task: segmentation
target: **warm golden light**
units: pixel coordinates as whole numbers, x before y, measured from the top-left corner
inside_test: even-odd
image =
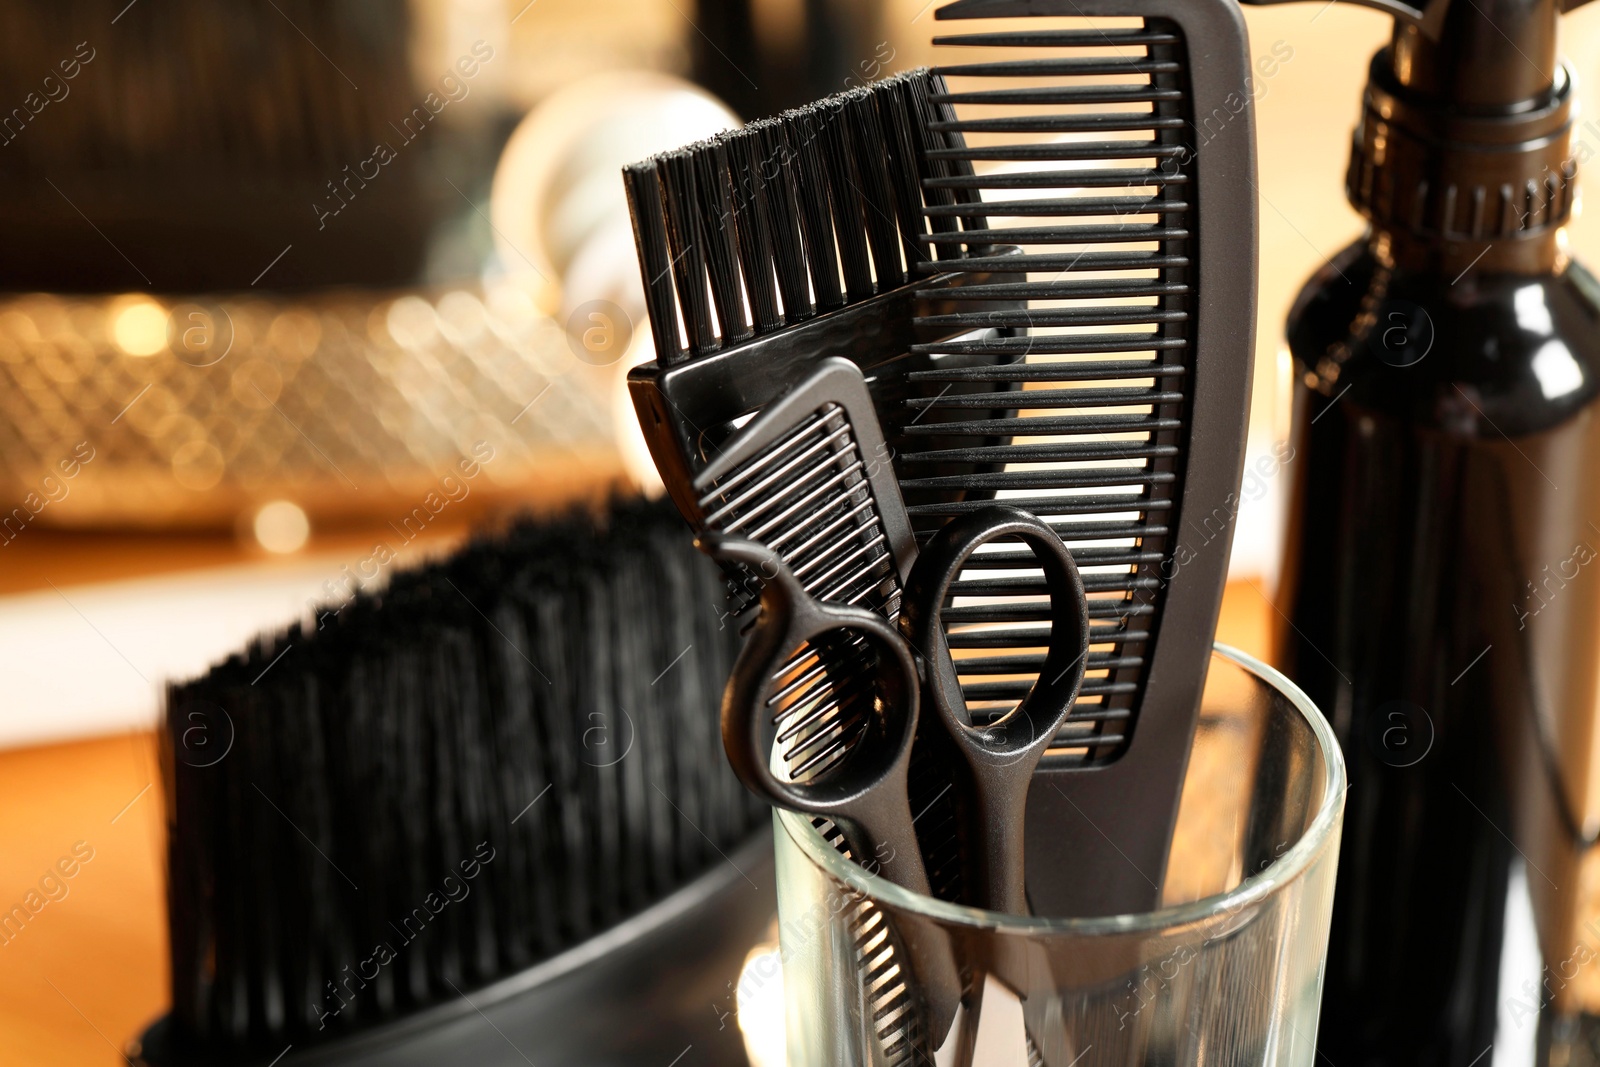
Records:
[[[301,549],[307,542],[310,532],[310,522],[304,510],[294,503],[286,500],[276,500],[263,505],[256,513],[253,523],[253,533],[258,543],[269,552],[277,554],[291,554]]]
[[[747,956],[736,991],[736,1007],[738,1023],[752,1067],[781,1067],[786,1061],[786,1051],[783,984],[781,954],[775,943],[765,943],[754,948]]]
[[[113,338],[120,349],[130,356],[145,357],[153,355],[163,350],[167,343],[167,315],[164,309],[151,300],[140,299],[125,306],[116,316],[113,326]]]

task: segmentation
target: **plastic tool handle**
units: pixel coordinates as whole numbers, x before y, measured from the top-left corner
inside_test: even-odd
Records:
[[[832,820],[843,833],[857,862],[907,889],[926,895],[930,888],[916,837],[906,789],[910,752],[919,714],[918,675],[915,662],[900,635],[879,615],[864,610],[820,602],[811,597],[776,553],[751,540],[707,533],[696,544],[718,562],[739,562],[764,577],[759,618],[736,661],[724,694],[721,725],[727,757],[745,786],[774,805]],[[775,673],[802,644],[826,634],[862,636],[875,654],[876,714],[850,752],[817,781],[787,781],[773,773],[767,724],[773,713],[767,702]]]
[[[925,661],[925,693],[971,774],[973,819],[968,828],[979,867],[980,906],[1013,914],[1027,914],[1023,842],[1026,801],[1033,772],[1072,707],[1081,686],[1089,641],[1088,609],[1083,585],[1072,557],[1057,534],[1044,521],[1019,509],[995,504],[945,525],[923,549],[908,579],[902,601],[901,630]],[[980,546],[1001,538],[1021,540],[1033,550],[1043,571],[1049,596],[1051,627],[1048,650],[1033,687],[1017,707],[991,725],[973,725],[942,625],[942,609],[965,565]]]

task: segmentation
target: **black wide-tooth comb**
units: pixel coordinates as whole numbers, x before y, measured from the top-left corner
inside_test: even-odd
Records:
[[[1038,771],[1030,796],[1027,840],[1030,896],[1040,914],[1131,912],[1157,903],[1220,601],[1244,455],[1253,349],[1255,278],[1254,136],[1251,110],[1225,106],[1251,75],[1242,17],[1232,0],[956,0],[937,11],[940,20],[984,20],[979,30],[935,39],[935,45],[964,50],[959,61],[935,69],[947,82],[931,99],[946,110],[932,130],[963,142],[930,150],[933,160],[969,171],[930,178],[924,186],[970,199],[927,206],[930,219],[960,220],[964,229],[929,233],[930,247],[964,251],[938,263],[920,298],[949,296],[949,274],[974,273],[955,312],[917,315],[917,328],[949,335],[989,325],[1008,335],[917,343],[910,350],[936,366],[908,370],[909,408],[928,418],[907,427],[909,437],[965,438],[957,447],[909,448],[897,457],[897,470],[919,535],[994,498],[1046,518],[1071,549],[1091,596],[1091,650],[1079,699]],[[1027,693],[1042,659],[1043,579],[1020,552],[974,557],[945,616],[967,700],[1007,708]],[[994,417],[954,388],[1004,382],[1016,390],[1016,409]],[[1137,15],[1143,24],[1106,30],[1088,19]],[[997,268],[1026,273],[1022,280],[997,282],[978,277]],[[984,356],[988,365],[954,367],[947,358]],[[998,257],[982,244],[1011,246]]]

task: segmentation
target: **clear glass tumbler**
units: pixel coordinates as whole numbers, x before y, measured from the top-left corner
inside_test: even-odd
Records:
[[[1212,659],[1158,911],[1094,918],[1019,917],[977,910],[911,893],[871,874],[835,852],[808,818],[782,811],[777,816],[776,852],[788,1067],[920,1064],[936,1067],[1064,1067],[1312,1065],[1345,790],[1344,760],[1322,715],[1284,676],[1243,653],[1218,645]],[[932,988],[918,977],[918,960],[953,953],[961,975],[960,989]]]

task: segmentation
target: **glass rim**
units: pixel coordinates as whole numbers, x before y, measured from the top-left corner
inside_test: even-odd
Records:
[[[1294,844],[1264,869],[1250,875],[1229,890],[1192,901],[1143,912],[1091,917],[1020,916],[976,908],[915,893],[865,870],[828,845],[806,815],[782,809],[774,809],[782,829],[814,865],[864,895],[899,910],[955,925],[1035,936],[1046,934],[1086,936],[1125,935],[1186,926],[1227,912],[1237,912],[1285,888],[1302,877],[1333,836],[1346,790],[1346,772],[1343,756],[1330,725],[1309,697],[1282,673],[1245,652],[1214,641],[1212,655],[1230,661],[1282,695],[1310,726],[1326,770],[1324,788],[1313,820]]]

